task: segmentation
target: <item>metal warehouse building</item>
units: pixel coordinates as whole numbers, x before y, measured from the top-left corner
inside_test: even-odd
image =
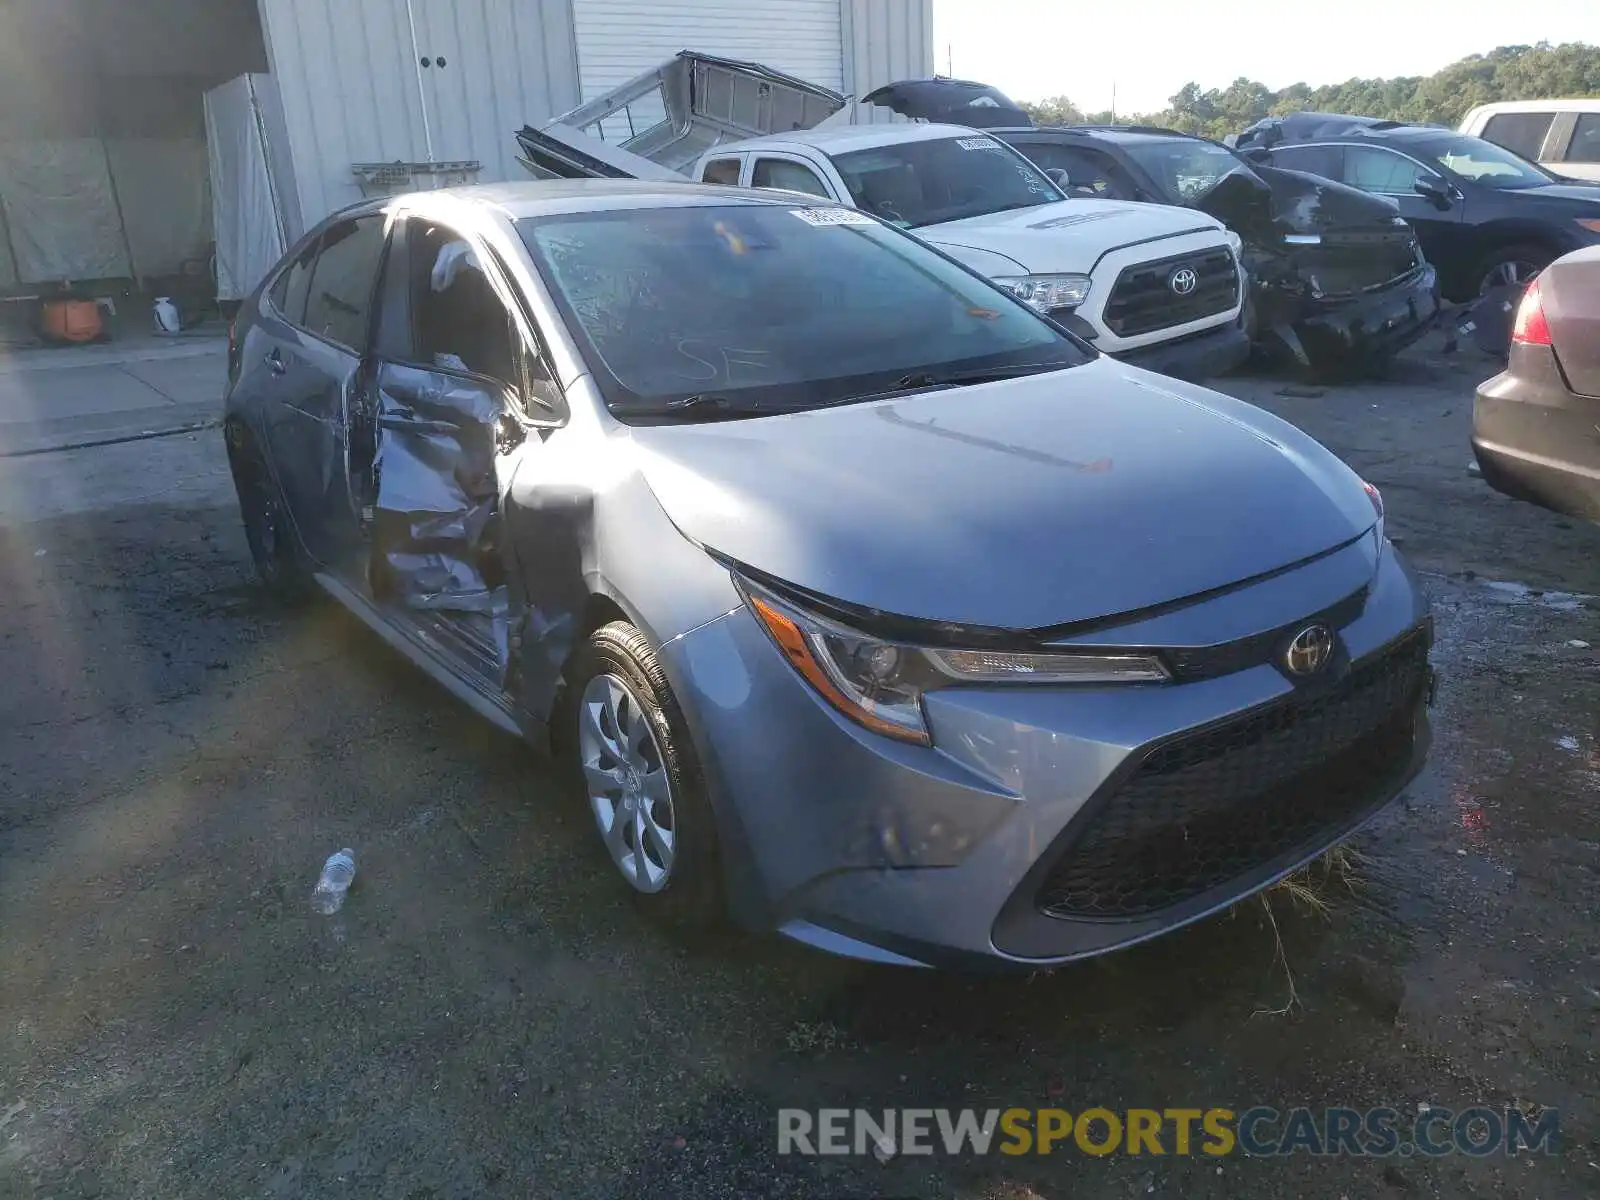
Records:
[[[242,275],[330,211],[363,195],[358,163],[474,163],[480,182],[522,177],[513,132],[573,108],[686,49],[754,61],[857,97],[886,82],[933,73],[931,0],[137,0],[9,0],[0,17],[0,293],[108,278],[156,279],[193,271],[216,250]],[[220,291],[233,295],[255,283],[218,262]],[[880,110],[851,109],[851,120],[884,119]]]

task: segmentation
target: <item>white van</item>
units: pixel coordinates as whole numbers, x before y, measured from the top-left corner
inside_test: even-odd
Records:
[[[1499,102],[1476,107],[1467,114],[1458,128],[1461,133],[1484,138],[1546,168],[1557,175],[1600,181],[1600,98]]]

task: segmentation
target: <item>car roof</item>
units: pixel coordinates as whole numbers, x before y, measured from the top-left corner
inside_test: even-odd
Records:
[[[934,123],[896,123],[830,126],[789,132],[744,141],[717,148],[731,154],[762,147],[796,146],[811,147],[832,155],[912,142],[962,136],[971,137],[992,135],[995,130]],[[717,157],[715,150],[708,152],[707,157]]]
[[[1068,135],[1106,141],[1124,145],[1160,143],[1176,140],[1209,142],[1209,139],[1175,130],[1165,130],[1151,127],[1113,126],[1086,126],[1043,126],[1032,129],[1005,130],[1000,132],[1019,134],[1033,132]]]
[[[1250,143],[1271,149],[1295,144],[1375,141],[1420,142],[1437,138],[1462,136],[1455,129],[1443,126],[1406,123],[1374,118],[1339,114],[1298,113],[1279,118],[1266,118],[1243,132],[1259,134]],[[1282,138],[1271,142],[1260,140],[1259,136],[1273,130],[1279,132]]]
[[[441,206],[458,204],[495,209],[513,220],[556,214],[605,209],[705,206],[727,206],[733,204],[834,205],[820,198],[710,184],[622,179],[587,178],[518,181],[411,193],[406,199],[423,208],[436,198]]]

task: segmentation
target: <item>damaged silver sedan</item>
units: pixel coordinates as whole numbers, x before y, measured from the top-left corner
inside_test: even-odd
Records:
[[[265,584],[288,602],[326,591],[487,719],[554,752],[593,814],[597,846],[644,910],[672,922],[736,921],[844,954],[893,963],[1050,965],[1140,941],[1230,905],[1350,835],[1413,778],[1428,751],[1431,622],[1417,581],[1386,538],[1379,494],[1299,430],[1239,401],[1109,360],[940,252],[868,216],[793,194],[618,180],[513,185],[377,200],[336,214],[302,241],[240,312],[230,347],[225,439],[252,554]]]

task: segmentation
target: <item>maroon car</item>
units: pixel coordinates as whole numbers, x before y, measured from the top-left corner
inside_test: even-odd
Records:
[[[1600,522],[1600,247],[1589,247],[1556,259],[1529,285],[1516,314],[1507,369],[1479,387],[1476,396],[1472,445],[1485,480],[1499,492],[1560,512]]]

